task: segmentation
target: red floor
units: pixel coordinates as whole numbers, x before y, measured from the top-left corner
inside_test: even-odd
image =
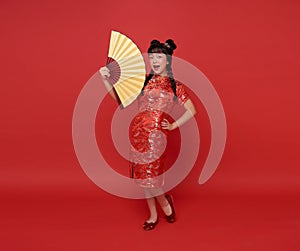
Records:
[[[92,185],[84,192],[78,189],[68,190],[53,189],[53,191],[45,189],[22,190],[1,194],[1,250],[8,250],[132,250],[165,250],[274,250],[299,250],[300,246],[299,234],[300,230],[300,204],[295,202],[300,198],[294,194],[253,194],[248,192],[210,191],[209,187],[199,189],[193,193],[184,191],[184,187],[178,187],[172,193],[174,197],[177,214],[177,221],[173,224],[166,223],[161,211],[159,224],[153,231],[145,232],[141,226],[148,213],[145,201],[119,198],[103,192]]]

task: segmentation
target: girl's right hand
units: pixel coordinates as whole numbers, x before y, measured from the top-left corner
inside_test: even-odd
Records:
[[[101,67],[99,71],[100,74],[103,79],[106,79],[110,77],[110,70],[105,66],[103,67]]]
[[[103,82],[106,89],[115,101],[119,102],[119,100],[117,96],[117,95],[113,89],[113,87],[110,82],[108,78],[110,77],[110,71],[105,65],[103,68],[102,66],[99,70],[100,75],[102,79],[102,83]]]

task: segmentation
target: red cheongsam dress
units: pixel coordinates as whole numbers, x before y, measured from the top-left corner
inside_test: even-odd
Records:
[[[163,77],[155,74],[144,89],[144,92],[138,98],[138,113],[132,121],[129,128],[130,150],[130,172],[131,178],[134,178],[140,186],[147,188],[155,188],[162,187],[164,182],[164,166],[165,150],[167,139],[167,130],[162,129],[161,123],[165,117],[171,110],[174,105],[174,93],[171,87],[171,83],[168,77]],[[176,81],[176,93],[178,97],[178,102],[183,104],[190,98],[184,89],[184,87],[180,82]]]

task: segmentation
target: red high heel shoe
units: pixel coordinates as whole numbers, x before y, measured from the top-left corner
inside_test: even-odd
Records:
[[[158,217],[157,220],[154,222],[149,222],[145,221],[143,225],[144,230],[146,231],[153,230],[156,226],[158,223]]]
[[[175,211],[173,203],[173,199],[171,195],[168,194],[166,195],[165,196],[169,203],[171,207],[172,211],[171,215],[167,216],[166,214],[166,220],[170,223],[174,223],[175,221]]]

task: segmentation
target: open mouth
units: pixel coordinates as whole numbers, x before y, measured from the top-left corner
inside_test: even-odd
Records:
[[[153,68],[156,72],[160,67],[160,65],[153,65]]]

